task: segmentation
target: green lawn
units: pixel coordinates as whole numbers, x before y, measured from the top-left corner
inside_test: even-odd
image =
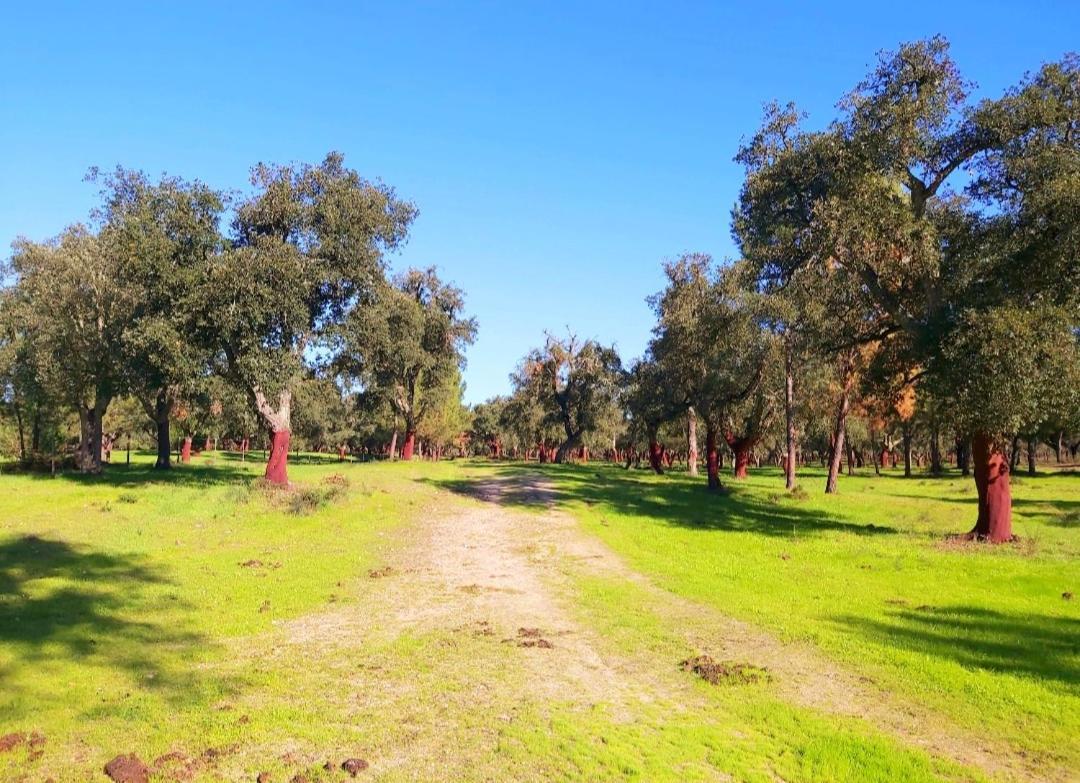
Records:
[[[824,471],[807,469],[800,478],[809,495],[803,500],[785,494],[780,472],[762,468],[723,497],[710,497],[697,481],[677,473],[660,476],[602,466],[595,468],[547,468],[562,491],[561,499],[590,531],[664,588],[759,625],[788,640],[806,641],[868,676],[880,687],[902,693],[986,737],[988,744],[1011,744],[1017,752],[1080,770],[1080,600],[1065,597],[1080,590],[1080,474],[1059,473],[1014,477],[1015,529],[1023,541],[1011,546],[952,545],[944,537],[971,529],[976,491],[970,478],[904,478],[891,471],[877,478],[871,470],[842,479],[838,496],[823,495]]]
[[[925,754],[859,722],[788,704],[769,686],[714,688],[678,671],[675,662],[690,652],[672,619],[651,608],[641,585],[567,565],[568,581],[559,588],[577,617],[613,657],[672,693],[626,706],[602,701],[590,707],[532,697],[520,649],[452,627],[405,633],[382,617],[403,607],[386,605],[387,594],[409,602],[408,583],[369,579],[390,553],[412,545],[411,530],[429,512],[479,502],[453,494],[477,479],[541,468],[475,462],[345,464],[310,456],[289,467],[296,491],[269,494],[256,481],[262,466],[215,453],[162,477],[149,469],[149,454],[110,468],[102,478],[1,475],[0,496],[0,733],[40,731],[47,738],[40,757],[27,744],[0,755],[0,780],[100,780],[102,763],[116,753],[136,751],[146,761],[167,755],[155,780],[250,780],[264,768],[284,783],[299,769],[312,781],[344,779],[320,767],[355,748],[374,763],[367,777],[383,780],[567,780],[586,779],[792,781],[982,780],[982,774]],[[1016,480],[1018,546],[947,546],[943,534],[970,528],[974,491],[967,480],[860,476],[841,479],[841,495],[825,498],[819,471],[804,474],[807,499],[786,496],[779,473],[763,469],[725,496],[709,496],[698,480],[593,465],[542,468],[560,491],[558,503],[654,585],[813,648],[929,712],[1056,770],[1080,768],[1080,602],[1061,597],[1080,588],[1080,475],[1047,475]],[[332,623],[351,616],[364,618],[363,633],[338,631]]]

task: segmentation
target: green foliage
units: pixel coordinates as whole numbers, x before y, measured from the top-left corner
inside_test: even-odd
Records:
[[[515,396],[521,395],[535,402],[542,413],[538,425],[561,426],[564,436],[555,459],[561,462],[568,456],[569,450],[580,446],[585,436],[602,428],[605,422],[620,416],[617,406],[621,373],[621,360],[613,347],[606,347],[593,340],[580,341],[573,335],[560,339],[548,334],[543,348],[530,350],[511,379],[515,387]],[[526,404],[520,406],[523,418],[536,414]]]

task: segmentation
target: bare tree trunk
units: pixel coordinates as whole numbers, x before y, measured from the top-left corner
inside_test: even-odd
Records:
[[[956,440],[956,459],[958,468],[961,470],[961,474],[966,477],[970,475],[970,450],[968,441],[963,436],[958,436]]]
[[[722,486],[719,475],[720,466],[719,461],[719,453],[717,441],[717,433],[714,426],[711,422],[707,422],[706,429],[706,460],[708,489],[712,491],[720,490]]]
[[[842,389],[837,409],[833,433],[833,443],[830,455],[829,466],[825,492],[830,495],[837,491],[837,482],[841,460],[844,453],[846,426],[847,417],[850,407],[850,393],[854,380],[850,358],[845,363],[842,373]]]
[[[1031,475],[1036,475],[1036,461],[1037,439],[1032,435],[1027,441],[1027,452],[1028,474]]]
[[[978,492],[978,517],[974,529],[968,534],[971,538],[997,543],[1014,540],[1011,525],[1011,493],[1009,475],[1010,471],[1008,459],[998,444],[985,433],[976,433],[972,441],[972,451],[975,479]]]
[[[75,453],[75,463],[78,470],[85,473],[99,473],[102,469],[102,462],[101,457],[103,436],[102,419],[110,401],[108,397],[99,396],[92,406],[79,406],[80,430],[80,441]]]
[[[789,340],[786,346],[785,355],[785,407],[786,453],[784,462],[785,472],[785,487],[790,491],[796,487],[796,447],[797,435],[795,423],[793,351]]]
[[[694,476],[698,476],[698,467],[697,420],[696,413],[692,407],[688,410],[687,421],[688,474]]]
[[[904,476],[909,478],[912,474],[912,434],[909,422],[903,422],[902,427],[902,437],[904,460]]]
[[[397,444],[398,432],[396,428],[393,431],[392,436],[389,447],[389,459],[392,461],[396,459],[397,453]]]
[[[278,405],[276,409],[271,406],[259,388],[254,387],[252,393],[257,409],[270,431],[270,453],[264,475],[265,480],[273,484],[288,485],[287,467],[288,455],[291,436],[291,391],[287,388],[281,390],[278,396]]]

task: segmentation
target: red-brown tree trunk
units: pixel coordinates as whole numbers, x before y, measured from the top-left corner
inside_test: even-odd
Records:
[[[733,477],[737,480],[745,480],[748,476],[748,468],[750,460],[750,454],[753,447],[757,443],[757,438],[747,437],[738,438],[728,433],[725,438],[733,454]]]
[[[416,435],[415,431],[406,430],[405,437],[401,453],[401,459],[405,461],[411,461],[414,455]]]
[[[720,480],[719,471],[720,467],[719,452],[717,441],[717,433],[715,429],[712,425],[708,425],[706,435],[706,463],[707,471],[708,489],[714,491],[721,489],[722,485]]]
[[[339,445],[338,450],[338,456],[339,462],[344,462],[346,457],[346,449],[344,445]]]
[[[541,441],[539,445],[538,451],[539,455],[539,463],[543,464],[547,462],[548,454],[547,448],[545,444]]]
[[[972,440],[972,457],[975,481],[978,493],[978,516],[975,528],[968,534],[971,538],[996,543],[1008,542],[1014,539],[1011,524],[1011,498],[1009,461],[999,445],[985,433],[976,433]]]
[[[190,463],[192,444],[192,440],[191,436],[186,436],[182,441],[180,457],[182,463],[186,464]]]
[[[650,436],[648,448],[649,460],[650,465],[656,474],[663,474],[662,456],[662,450],[660,445],[654,437]]]
[[[287,470],[287,461],[291,434],[289,430],[279,430],[271,433],[270,442],[270,451],[264,476],[265,480],[273,484],[282,485],[288,485]]]

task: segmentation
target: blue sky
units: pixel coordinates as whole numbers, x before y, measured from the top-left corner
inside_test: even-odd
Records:
[[[741,138],[755,131],[765,101],[794,99],[819,124],[833,116],[835,102],[863,76],[878,50],[939,32],[948,36],[962,71],[986,95],[997,95],[1025,72],[1080,46],[1079,2],[939,2],[930,3],[458,2],[404,3],[9,3],[0,14],[0,240],[5,246],[19,234],[40,240],[85,217],[95,194],[81,179],[89,166],[124,166],[197,178],[224,189],[244,186],[249,166],[259,161],[316,161],[336,149],[366,177],[383,179],[421,208],[410,242],[391,262],[396,267],[434,264],[466,291],[470,311],[480,322],[479,340],[469,353],[467,400],[474,402],[508,390],[507,374],[547,328],[616,343],[626,359],[641,354],[653,320],[644,298],[661,287],[660,262],[690,249],[730,257],[729,215],[742,175],[732,160]]]

